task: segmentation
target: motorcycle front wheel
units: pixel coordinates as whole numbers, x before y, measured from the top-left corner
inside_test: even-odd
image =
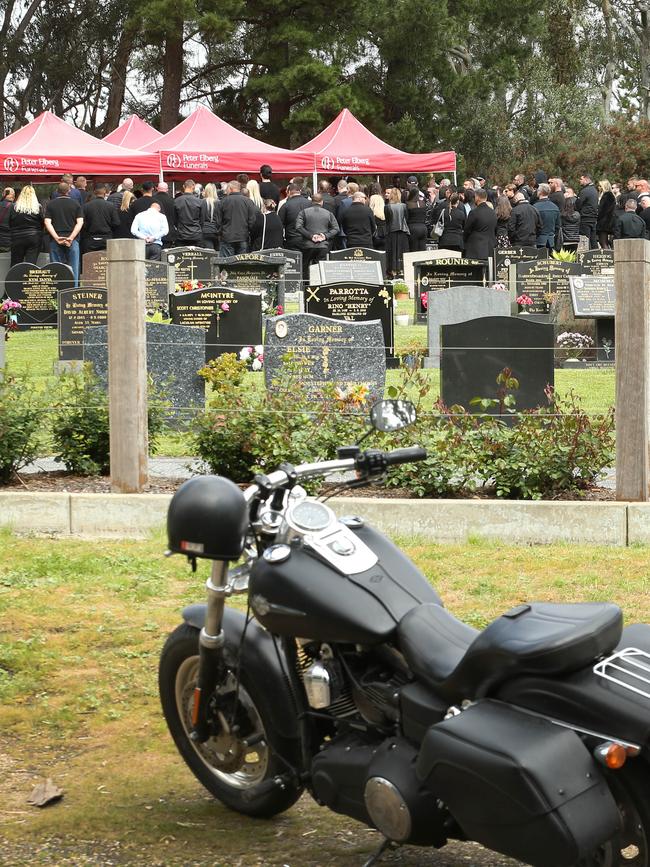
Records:
[[[650,790],[650,776],[647,765],[640,759],[630,760],[622,770],[609,773],[607,779],[612,794],[617,803],[621,819],[621,830],[615,838],[603,846],[589,859],[583,861],[575,867],[632,867],[650,867],[650,806],[648,802],[648,794]]]
[[[169,730],[182,757],[194,775],[215,798],[237,812],[256,817],[271,817],[291,807],[301,794],[301,789],[294,785],[268,787],[265,783],[281,775],[286,775],[288,768],[300,762],[296,747],[285,743],[274,747],[268,737],[273,738],[268,709],[272,698],[242,670],[238,690],[232,673],[228,673],[216,691],[219,698],[217,704],[226,708],[219,718],[223,726],[220,734],[202,743],[195,743],[189,738],[199,662],[199,630],[184,622],[168,637],[162,652],[159,667],[159,688],[162,707]],[[236,724],[232,732],[227,731],[233,713]]]

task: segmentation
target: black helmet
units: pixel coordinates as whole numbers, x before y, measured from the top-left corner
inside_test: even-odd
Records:
[[[243,551],[248,522],[248,509],[243,493],[234,483],[221,476],[196,476],[187,481],[176,491],[169,506],[167,518],[168,546],[171,553],[181,553],[193,558],[197,557],[223,561],[236,561]]]

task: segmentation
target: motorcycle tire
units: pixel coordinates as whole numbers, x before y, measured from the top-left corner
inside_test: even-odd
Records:
[[[196,744],[189,738],[194,689],[198,672],[199,630],[184,622],[170,634],[162,650],[159,667],[159,689],[163,711],[169,730],[182,757],[194,775],[215,798],[233,810],[250,816],[268,818],[291,808],[303,790],[295,785],[267,787],[266,782],[287,772],[288,767],[296,767],[300,761],[299,745],[294,742],[278,741],[269,722],[269,706],[273,699],[241,670],[236,713],[245,715],[240,721],[261,740],[247,749],[235,738],[211,738],[203,744]],[[229,687],[226,683],[218,689]]]
[[[650,867],[650,805],[648,801],[648,792],[650,788],[650,768],[641,758],[629,760],[623,769],[609,773],[607,779],[613,796],[617,803],[621,817],[622,827],[617,837],[603,846],[590,858],[582,861],[575,867],[623,867],[628,864],[632,867]]]

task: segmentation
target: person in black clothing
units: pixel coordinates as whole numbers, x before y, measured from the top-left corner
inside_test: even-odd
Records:
[[[145,181],[142,185],[142,194],[134,203],[133,208],[134,216],[149,209],[153,200],[154,184],[152,181]]]
[[[375,218],[372,211],[366,204],[366,195],[358,191],[352,197],[352,204],[341,214],[341,225],[347,239],[347,248],[356,247],[372,248],[374,235],[377,227]]]
[[[464,248],[464,237],[463,233],[466,219],[466,213],[460,202],[460,198],[458,193],[454,190],[449,196],[441,213],[443,216],[444,225],[443,234],[439,237],[438,248],[458,251],[462,253]]]
[[[598,202],[598,207],[596,229],[599,243],[602,249],[611,249],[609,238],[613,231],[616,206],[616,200],[609,181],[603,178],[598,185],[600,196]]]
[[[508,226],[508,235],[512,247],[527,246],[536,246],[537,235],[541,227],[541,220],[538,213],[521,192],[516,192],[512,200],[512,210]]]
[[[220,239],[220,253],[222,257],[228,257],[248,252],[250,234],[255,224],[256,216],[259,211],[251,199],[241,194],[241,184],[237,181],[232,181],[228,184],[226,197],[217,202],[215,209],[217,228]]]
[[[637,213],[646,224],[646,238],[650,240],[650,194],[646,193],[639,196],[638,203]],[[641,208],[640,213],[638,208]]]
[[[644,239],[646,236],[646,224],[642,218],[638,216],[636,212],[637,204],[637,199],[632,198],[628,198],[625,203],[625,208],[624,212],[616,221],[613,234],[614,239]]]
[[[296,184],[291,183],[287,185],[287,198],[278,215],[283,226],[284,232],[284,242],[283,246],[287,249],[298,250],[303,251],[302,235],[296,229],[296,221],[299,213],[310,205],[309,199],[301,195],[301,188]]]
[[[119,229],[120,225],[119,215],[114,206],[106,200],[108,190],[105,184],[100,183],[95,186],[95,196],[87,201],[83,208],[84,225],[82,236],[82,249],[87,252],[106,249],[106,241],[114,236],[114,232]]]
[[[275,203],[277,209],[280,201],[280,188],[271,180],[272,176],[272,170],[271,166],[264,164],[260,169],[261,182],[259,186],[259,190],[262,200],[267,199],[272,199]]]
[[[580,183],[582,188],[576,200],[576,209],[580,215],[580,235],[587,237],[589,240],[589,249],[597,247],[596,230],[598,207],[598,194],[591,177],[588,173],[583,173],[580,178]]]
[[[119,223],[119,227],[113,231],[113,238],[120,238],[133,239],[131,232],[131,226],[134,218],[133,205],[136,200],[134,195],[131,191],[125,190],[121,198],[121,202],[117,212]],[[110,198],[106,200],[110,203]]]
[[[475,209],[471,211],[466,220],[464,230],[465,257],[475,259],[490,259],[493,255],[496,242],[497,215],[487,203],[487,191],[481,188],[476,190],[475,198],[476,204]]]
[[[75,287],[79,285],[80,255],[78,236],[83,226],[83,214],[82,207],[78,200],[70,198],[70,185],[62,180],[57,189],[57,197],[50,200],[46,206],[44,222],[47,231],[51,237],[50,244],[50,261],[55,262],[61,262],[68,265],[71,269],[73,274]]]
[[[205,247],[201,223],[201,201],[195,194],[195,182],[189,178],[183,185],[183,192],[174,199],[176,234],[176,239],[179,245]]]
[[[23,187],[17,200],[9,212],[8,223],[11,234],[11,266],[23,262],[37,264],[42,242],[43,222],[43,212],[34,188],[30,183]]]
[[[427,223],[427,209],[425,200],[421,195],[417,185],[411,185],[411,179],[409,178],[410,189],[407,194],[406,202],[407,212],[407,223],[410,231],[409,240],[409,246],[410,252],[420,252],[426,250],[427,232],[426,221]]]
[[[163,248],[169,248],[174,246],[175,240],[175,218],[174,199],[169,195],[167,182],[160,182],[157,186],[157,190],[153,196],[153,200],[158,202],[161,207],[161,211],[167,218],[169,229],[169,234],[162,239],[163,243]]]
[[[3,192],[2,198],[0,201],[0,252],[5,252],[9,251],[11,243],[9,225],[9,217],[15,198],[15,190],[7,186]]]
[[[328,180],[320,180],[318,186],[318,191],[322,198],[323,207],[331,213],[335,214],[336,208],[336,200],[331,194],[331,186]]]
[[[579,241],[579,232],[580,216],[575,209],[576,196],[565,197],[564,205],[561,211],[562,243],[562,248],[574,253],[577,249]]]
[[[263,207],[262,211],[256,214],[255,223],[251,232],[251,250],[255,251],[268,249],[279,248],[283,247],[283,226],[279,216],[276,212],[276,202],[272,199],[265,199],[263,202]]]

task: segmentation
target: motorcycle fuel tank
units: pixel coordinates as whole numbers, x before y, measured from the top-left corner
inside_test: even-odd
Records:
[[[270,631],[280,635],[324,641],[365,644],[376,644],[386,640],[404,615],[414,606],[427,602],[442,604],[437,594],[412,562],[381,534],[365,525],[354,532],[356,536],[377,555],[377,562],[370,569],[350,575],[326,562],[307,546],[291,547],[289,556],[279,562],[262,557],[252,566],[249,587],[251,605],[259,622]]]

